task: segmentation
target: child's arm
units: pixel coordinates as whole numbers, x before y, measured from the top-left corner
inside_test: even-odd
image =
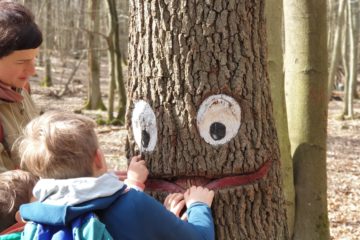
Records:
[[[214,192],[202,187],[196,187],[194,186],[187,190],[184,195],[186,203],[188,204],[187,214],[188,220],[187,222],[180,219],[162,206],[152,198],[146,195],[141,203],[137,202],[135,211],[142,217],[138,221],[139,226],[147,226],[143,230],[145,234],[156,236],[159,236],[159,239],[178,239],[197,240],[201,239],[206,240],[214,240],[215,238],[214,225],[210,207],[214,196]]]
[[[180,217],[180,214],[184,207],[185,207],[185,203],[184,194],[182,193],[172,193],[167,196],[164,201],[164,205],[166,209],[173,213],[178,217]],[[183,214],[181,217],[182,221],[186,219],[186,214]]]
[[[194,203],[199,202],[204,203],[210,207],[211,207],[212,202],[214,197],[214,191],[204,188],[200,186],[193,186],[187,190],[184,194],[184,198],[186,203],[187,208],[188,208]]]
[[[141,156],[140,155],[138,156],[134,156],[131,160],[128,169],[127,175],[127,179],[125,179],[125,183],[132,188],[143,191],[145,188],[145,184],[144,184],[147,179],[149,172],[145,164],[145,160],[141,160]]]
[[[187,220],[187,213],[185,213],[180,216],[180,214],[185,206],[185,203],[188,209],[191,205],[196,202],[203,203],[211,207],[212,201],[214,196],[214,192],[202,187],[199,187],[193,186],[184,193],[186,194],[178,193],[174,193],[170,194],[165,198],[164,203],[165,208],[176,215],[176,216],[181,218],[183,220]]]

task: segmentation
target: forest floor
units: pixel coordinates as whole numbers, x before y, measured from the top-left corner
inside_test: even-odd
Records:
[[[358,206],[360,199],[360,119],[350,120],[339,120],[339,116],[342,110],[343,102],[339,101],[331,101],[329,104],[327,159],[328,193],[328,203],[330,226],[330,230],[332,239],[341,240],[360,239],[360,210]],[[57,63],[53,71],[53,87],[45,88],[39,86],[40,79],[43,77],[43,68],[38,68],[38,76],[31,80],[33,98],[39,107],[44,111],[62,109],[72,111],[81,109],[85,101],[87,89],[87,75],[85,62],[77,72],[73,80],[69,85],[69,93],[61,97],[56,96],[63,89],[69,75],[75,62],[66,65]],[[127,132],[124,127],[114,126],[98,126],[97,131],[101,144],[110,168],[123,169],[126,167],[126,161],[124,149],[124,143]],[[106,113],[101,111],[83,111],[83,113],[95,119],[100,118],[106,118]],[[107,83],[106,78],[101,78],[101,86],[103,94],[103,100],[107,105]],[[354,106],[358,116],[360,112],[360,101],[356,100]],[[102,65],[101,72],[101,76],[107,76],[106,67]]]

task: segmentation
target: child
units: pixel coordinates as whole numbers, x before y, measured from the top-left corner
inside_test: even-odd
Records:
[[[28,172],[20,170],[12,170],[1,173],[0,174],[0,239],[19,239],[24,226],[25,225],[22,221],[18,213],[20,205],[25,203],[29,203],[32,197],[32,190],[38,180],[38,178]]]
[[[184,198],[187,208],[187,222],[181,220],[154,199],[142,192],[131,189],[125,193],[123,182],[119,181],[116,175],[107,172],[106,162],[98,144],[94,129],[95,125],[91,119],[83,116],[65,112],[49,112],[31,121],[25,129],[24,136],[19,142],[19,152],[22,166],[27,168],[34,174],[41,177],[33,192],[38,202],[23,205],[20,209],[21,215],[25,220],[30,221],[25,228],[23,239],[29,239],[37,234],[34,224],[50,226],[69,226],[79,216],[92,212],[96,214],[114,239],[214,239],[214,228],[210,207],[215,193],[204,188],[193,186],[184,193]],[[147,179],[141,174],[134,174],[132,180],[128,172],[129,181],[141,183]],[[137,167],[146,169],[145,164],[139,163]],[[133,162],[139,162],[138,158]]]

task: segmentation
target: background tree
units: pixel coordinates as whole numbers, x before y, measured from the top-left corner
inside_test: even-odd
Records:
[[[347,0],[339,0],[339,5],[337,17],[337,21],[334,22],[335,28],[333,35],[334,40],[333,41],[333,47],[329,48],[329,50],[333,52],[331,53],[330,66],[329,74],[328,87],[328,95],[330,99],[332,91],[334,89],[334,85],[335,75],[338,69],[339,64],[341,56],[341,39],[342,41],[341,34],[341,30],[343,29],[344,23],[344,18],[345,8]]]
[[[290,236],[292,237],[295,218],[295,193],[293,177],[293,169],[287,119],[287,113],[285,99],[283,52],[284,52],[283,45],[284,38],[283,37],[283,7],[282,0],[267,0],[266,3],[265,13],[267,18],[267,26],[268,58],[267,65],[269,74],[271,95],[273,103],[273,111],[277,134],[279,141],[280,155],[281,169],[285,202],[287,213],[287,222]]]
[[[358,25],[359,17],[358,19],[359,4],[357,1],[353,1],[347,0],[347,13],[346,30],[347,28],[344,44],[348,44],[344,47],[349,50],[343,53],[346,65],[347,69],[347,74],[345,80],[345,93],[344,110],[343,115],[347,118],[354,118],[353,103],[354,93],[356,93],[356,89],[358,57],[358,43],[359,39],[358,34]]]
[[[107,39],[109,50],[109,63],[111,79],[110,84],[108,117],[111,122],[113,119],[113,106],[115,85],[117,84],[118,94],[119,92],[118,113],[117,119],[120,123],[124,123],[126,106],[126,95],[122,66],[122,56],[120,46],[119,21],[116,4],[116,0],[107,0],[108,11],[109,21],[109,31]]]
[[[106,108],[102,101],[100,87],[100,63],[99,54],[96,48],[99,44],[99,38],[98,34],[100,29],[100,10],[99,12],[100,0],[90,0],[89,3],[89,29],[92,30],[88,32],[89,36],[88,41],[88,59],[89,73],[88,96],[87,102],[85,105],[85,109],[100,109],[105,110]]]
[[[159,183],[179,189],[186,188],[190,183],[208,186],[216,190],[213,211],[215,220],[217,239],[288,239],[280,172],[279,151],[275,128],[272,116],[272,109],[266,64],[266,35],[264,15],[264,1],[185,1],[143,1],[131,0],[130,5],[130,21],[129,66],[127,126],[129,133],[127,149],[130,156],[139,150],[145,153],[146,162],[151,174],[147,187],[159,198],[168,192],[155,187]],[[212,99],[210,110],[203,112],[198,109]],[[236,106],[241,110],[241,114],[236,114]],[[228,185],[227,180],[231,180],[234,185]],[[240,122],[240,128],[233,127]]]
[[[291,145],[291,150],[294,163],[294,175],[296,194],[296,206],[294,239],[312,239],[316,240],[329,239],[329,228],[327,211],[326,154],[327,108],[327,82],[328,76],[327,59],[326,0],[284,0],[285,46],[285,63],[286,99],[288,114],[289,133]]]
[[[45,2],[46,6],[45,5],[46,18],[44,22],[45,23],[44,40],[44,48],[45,68],[45,76],[42,82],[42,85],[46,87],[52,86],[52,82],[51,63],[51,56],[50,58],[51,53],[53,40],[52,33],[52,25],[51,27],[52,20],[51,22],[52,16],[52,6],[51,1],[49,1]]]

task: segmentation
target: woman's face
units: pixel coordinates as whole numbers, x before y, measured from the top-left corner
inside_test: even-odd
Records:
[[[9,55],[2,58],[0,58],[0,81],[5,84],[9,86],[19,88],[23,88],[28,81],[30,76],[35,75],[35,59],[39,51],[39,48],[34,49],[19,50],[15,51]]]

